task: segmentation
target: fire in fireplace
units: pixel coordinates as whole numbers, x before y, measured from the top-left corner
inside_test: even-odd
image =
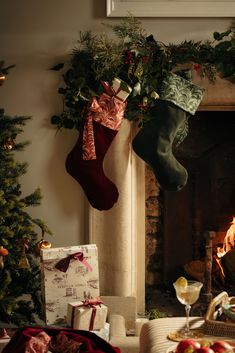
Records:
[[[217,254],[218,258],[222,258],[226,253],[235,248],[235,217],[233,217],[233,221],[232,221],[230,226],[223,240],[222,245],[221,247],[219,243],[217,249]]]
[[[235,217],[233,217],[233,220],[227,232],[223,241],[222,247],[218,246],[217,251],[217,255],[218,263],[220,264],[221,268],[221,274],[225,284],[227,288],[231,289],[234,293],[235,287]]]
[[[217,232],[211,231],[204,234],[207,238],[206,247],[206,256],[200,260],[193,260],[184,265],[185,272],[194,279],[201,281],[205,284],[205,290],[212,294],[212,287],[215,291],[213,292],[226,290],[234,292],[235,288],[235,218],[234,216],[229,229],[225,232]]]

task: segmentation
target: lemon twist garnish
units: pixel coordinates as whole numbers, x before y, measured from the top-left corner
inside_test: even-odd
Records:
[[[180,287],[185,288],[187,287],[188,283],[186,278],[181,276],[182,277],[180,277],[176,280],[175,284]]]

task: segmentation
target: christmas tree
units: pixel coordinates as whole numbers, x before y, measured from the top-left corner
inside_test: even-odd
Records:
[[[21,187],[19,179],[27,170],[27,163],[20,163],[15,160],[15,152],[23,150],[30,141],[20,142],[17,143],[17,135],[23,131],[23,128],[30,118],[26,116],[19,116],[11,117],[5,114],[4,109],[0,109],[0,279],[1,283],[0,288],[0,320],[4,322],[11,323],[18,325],[27,324],[35,322],[35,318],[40,317],[41,307],[40,278],[40,266],[38,254],[40,247],[46,246],[50,246],[49,242],[44,241],[43,236],[45,232],[51,234],[51,232],[42,220],[33,218],[27,213],[26,209],[31,206],[36,206],[40,204],[41,198],[41,193],[39,187],[31,194],[27,196],[22,196]],[[0,64],[0,85],[2,86],[9,71],[13,66],[4,67],[3,60]],[[37,230],[42,236],[42,240],[38,242]]]

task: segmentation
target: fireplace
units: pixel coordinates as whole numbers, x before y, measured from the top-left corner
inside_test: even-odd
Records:
[[[185,274],[185,264],[195,260],[199,260],[205,257],[205,233],[212,230],[218,234],[225,234],[235,215],[235,111],[198,111],[195,116],[189,119],[189,134],[182,144],[175,151],[175,155],[188,170],[189,176],[187,185],[180,192],[165,192],[159,189],[158,185],[150,169],[146,166],[146,291],[146,297],[151,297],[151,290],[172,288],[172,283],[177,277]]]
[[[231,141],[234,134],[233,124],[235,107],[234,103],[235,91],[234,84],[218,78],[215,85],[211,85],[203,78],[194,76],[193,81],[205,88],[206,92],[200,107],[201,111],[194,117],[190,118],[190,131],[187,138],[177,151],[179,157],[189,170],[190,176],[187,186],[180,192],[169,194],[159,190],[156,180],[142,159],[138,158],[131,146],[131,142],[138,130],[138,125],[124,119],[120,132],[108,152],[104,164],[104,168],[111,180],[117,185],[119,192],[119,200],[112,209],[106,212],[101,212],[88,206],[88,219],[87,239],[89,243],[96,243],[99,250],[100,286],[102,295],[135,296],[137,300],[137,309],[139,313],[143,313],[147,304],[146,298],[154,299],[151,290],[158,289],[172,288],[171,281],[174,276],[181,272],[182,266],[186,263],[196,258],[203,251],[202,232],[224,228],[232,221],[233,206],[225,197],[220,200],[221,207],[215,202],[216,196],[214,190],[218,190],[221,180],[219,172],[226,172],[229,180],[235,178],[227,170],[228,163],[223,161],[223,167],[215,163],[219,159],[214,151],[220,143],[224,146]],[[207,188],[209,170],[218,174],[217,186]],[[200,167],[204,163],[207,168],[207,179],[202,173]],[[175,258],[175,250],[182,244],[180,256]],[[204,196],[204,190],[210,190],[210,195]],[[226,124],[224,129],[218,128],[222,122]],[[181,223],[174,222],[181,215]],[[211,168],[208,168],[207,160],[211,162]],[[208,160],[199,157],[206,155]],[[208,132],[211,133],[208,143]],[[210,161],[213,155],[214,164]],[[219,213],[226,208],[226,212]]]

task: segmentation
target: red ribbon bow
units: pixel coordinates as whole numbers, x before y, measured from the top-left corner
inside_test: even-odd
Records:
[[[92,160],[96,159],[96,152],[94,138],[93,124],[93,120],[106,127],[113,130],[118,131],[120,128],[123,119],[126,106],[126,102],[125,102],[115,95],[120,91],[115,92],[114,89],[105,81],[101,81],[102,84],[105,90],[97,100],[94,96],[88,109],[88,113],[87,118],[84,125],[83,134],[83,160]]]
[[[70,264],[70,261],[73,259],[77,260],[84,264],[87,268],[88,270],[92,271],[92,268],[85,259],[84,256],[83,252],[78,252],[73,254],[72,254],[60,260],[56,263],[55,268],[63,272],[66,272]]]
[[[94,306],[103,304],[103,301],[100,299],[85,299],[85,300],[81,302],[84,303],[78,306],[85,306],[93,308]]]
[[[75,309],[79,307],[83,307],[84,306],[88,308],[91,308],[92,310],[89,326],[89,331],[91,331],[93,330],[96,313],[96,307],[97,305],[102,306],[100,305],[104,303],[99,299],[86,299],[80,304],[76,305],[72,307],[71,323],[71,327],[74,328],[74,321]]]

